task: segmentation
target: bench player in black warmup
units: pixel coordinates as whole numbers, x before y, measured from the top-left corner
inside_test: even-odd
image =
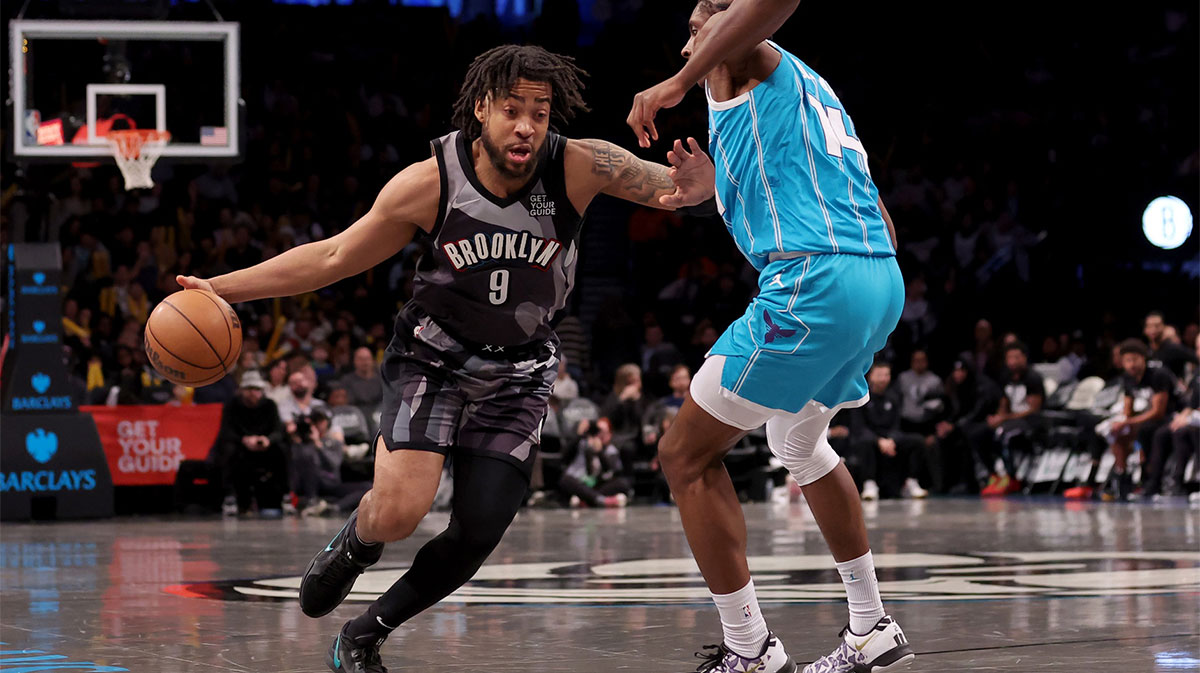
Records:
[[[232,303],[309,292],[370,268],[397,253],[419,233],[432,239],[432,251],[418,263],[413,298],[399,313],[382,368],[384,411],[377,440],[375,483],[344,527],[311,562],[300,587],[300,606],[309,617],[327,614],[345,599],[358,576],[381,557],[384,543],[408,538],[431,507],[446,456],[453,454],[454,493],[450,526],[419,549],[408,572],[363,614],[345,624],[326,658],[331,670],[349,673],[384,672],[378,650],[391,631],[467,582],[497,545],[525,497],[541,424],[558,368],[557,339],[549,324],[572,290],[582,213],[597,194],[603,193],[648,206],[671,209],[698,204],[713,196],[713,165],[692,138],[668,152],[669,166],[646,162],[605,141],[568,139],[550,130],[551,120],[567,121],[585,108],[579,70],[570,59],[533,46],[509,46],[490,50],[472,62],[454,110],[455,131],[432,142],[433,156],[402,171],[383,188],[371,210],[345,231],[329,239],[300,246],[256,266],[205,280],[181,276],[183,288],[211,289]]]

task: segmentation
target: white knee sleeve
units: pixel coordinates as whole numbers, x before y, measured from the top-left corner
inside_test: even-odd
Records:
[[[827,435],[829,424],[836,412],[817,403],[811,402],[794,416],[781,416],[770,419],[766,425],[768,444],[771,450],[801,486],[813,483],[831,472],[840,463],[840,458],[830,445]]]

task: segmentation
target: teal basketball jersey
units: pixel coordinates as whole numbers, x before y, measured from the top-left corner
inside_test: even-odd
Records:
[[[830,85],[802,61],[773,43],[768,43],[781,54],[781,61],[769,77],[747,92],[728,101],[716,102],[709,96],[710,150],[716,169],[716,191],[718,208],[739,249],[760,272],[772,259],[802,253],[836,253],[875,256],[895,256],[895,251],[878,203],[878,190],[871,179],[865,148],[856,135],[853,123]]]

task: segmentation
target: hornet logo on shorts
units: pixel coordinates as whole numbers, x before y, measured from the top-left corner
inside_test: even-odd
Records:
[[[782,328],[776,324],[770,316],[768,311],[764,310],[763,314],[764,320],[767,326],[767,332],[764,339],[764,344],[770,344],[777,338],[787,338],[795,335],[796,329],[788,329]]]
[[[1150,595],[1200,591],[1200,552],[1022,552],[959,554],[903,553],[874,556],[884,601],[905,601],[1049,598]],[[446,599],[444,603],[508,605],[635,605],[706,604],[712,599],[692,558],[633,560],[593,565],[568,561],[485,565],[470,582]],[[845,602],[845,589],[828,555],[749,557],[750,570],[756,573],[756,590],[760,603]],[[297,601],[300,576],[228,581],[205,582],[167,587],[166,592],[186,597],[246,601]],[[370,569],[360,577],[346,600],[365,603],[376,600],[406,571],[404,567]]]

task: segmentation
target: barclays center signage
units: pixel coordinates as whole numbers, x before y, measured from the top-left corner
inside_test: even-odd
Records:
[[[57,295],[58,291],[57,285],[52,282],[48,282],[49,276],[47,272],[41,271],[36,271],[29,274],[29,279],[33,282],[20,285],[16,292],[22,296],[36,296]]]
[[[34,345],[55,344],[59,342],[59,334],[55,331],[47,331],[47,323],[42,320],[33,320],[29,322],[28,329],[20,333],[17,343],[20,345]]]
[[[90,415],[73,411],[64,413],[34,414],[5,413],[0,435],[0,517],[6,520],[26,520],[38,513],[34,508],[42,508],[41,515],[50,518],[89,518],[111,516],[113,511],[113,484],[94,421]]]
[[[96,469],[76,470],[60,470],[44,469],[0,473],[0,493],[15,492],[29,492],[90,491],[97,487]],[[39,427],[25,435],[25,450],[36,463],[46,466],[58,452],[59,439],[56,433]]]
[[[93,417],[78,410],[69,373],[63,362],[62,311],[59,283],[61,274],[61,252],[56,244],[15,244],[9,246],[5,256],[8,285],[8,322],[13,338],[10,351],[4,360],[0,434],[0,519],[25,520],[36,516],[44,518],[82,518],[112,516],[113,494],[110,474]]]
[[[54,377],[42,371],[36,371],[25,381],[17,381],[12,384],[19,388],[10,399],[10,409],[14,411],[68,411],[75,408],[72,396],[65,388],[60,381],[55,381]]]

